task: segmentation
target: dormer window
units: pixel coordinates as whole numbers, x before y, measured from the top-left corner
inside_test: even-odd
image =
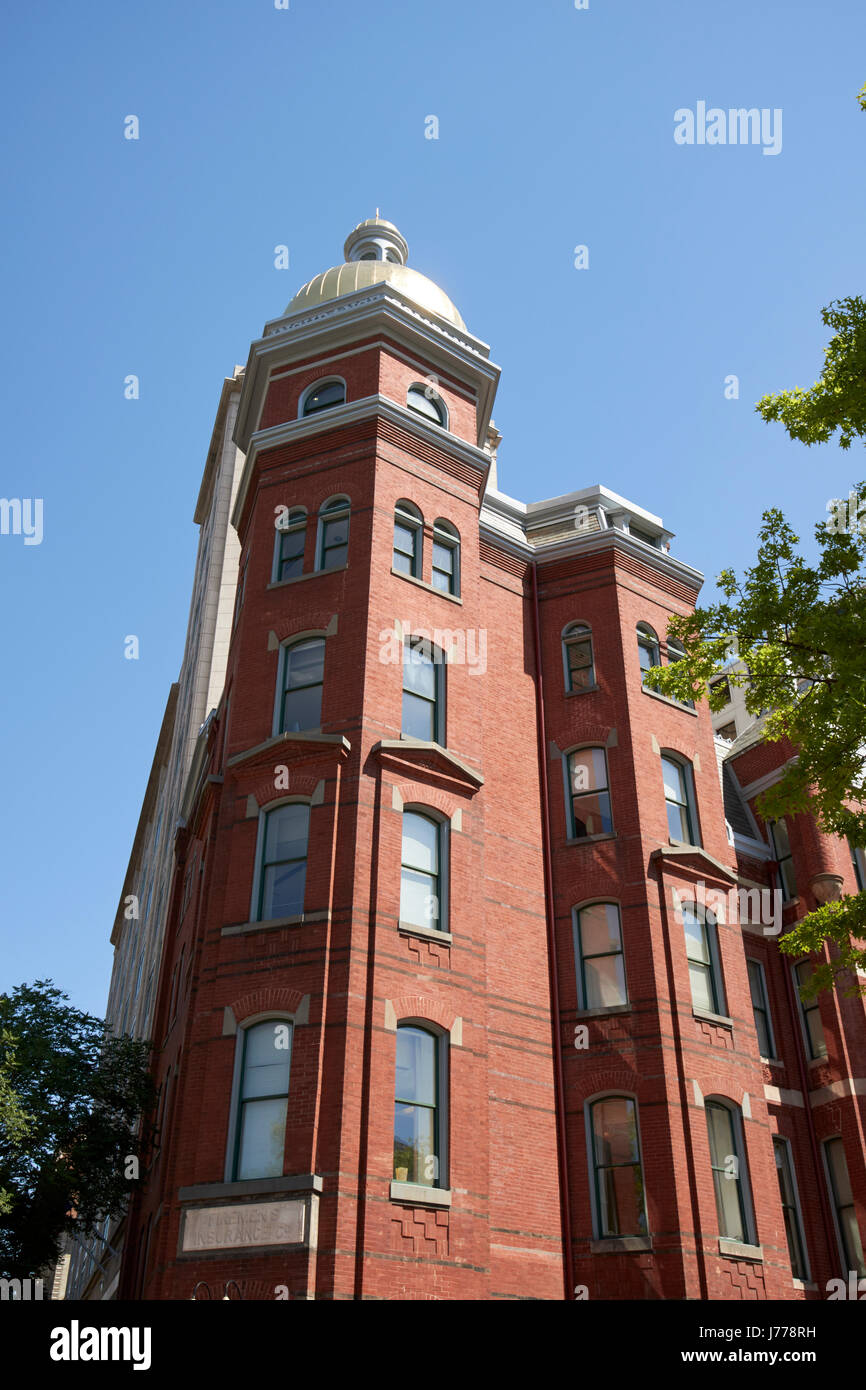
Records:
[[[316,383],[302,396],[301,416],[305,417],[323,410],[345,403],[346,397],[346,387],[343,381],[336,379]]]
[[[424,416],[441,427],[445,427],[447,423],[447,414],[444,403],[432,387],[413,384],[409,389],[407,395],[407,407]]]

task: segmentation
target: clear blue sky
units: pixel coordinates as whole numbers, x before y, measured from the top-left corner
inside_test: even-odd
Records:
[[[807,537],[830,499],[865,473],[862,450],[804,449],[754,415],[763,392],[815,381],[827,335],[818,311],[832,299],[863,292],[866,120],[854,97],[866,78],[866,12],[861,0],[594,0],[581,12],[568,0],[440,0],[436,5],[390,0],[368,7],[342,0],[249,0],[131,4],[8,6],[2,20],[4,169],[2,390],[5,440],[0,496],[45,499],[42,545],[0,535],[3,613],[0,745],[4,793],[0,813],[0,988],[50,975],[82,1008],[103,1012],[111,966],[111,929],[166,696],[181,660],[197,537],[192,515],[222,379],[305,279],[341,259],[344,235],[378,205],[410,241],[410,263],[443,285],[504,370],[494,418],[502,432],[500,487],[528,501],[600,482],[657,512],[677,535],[673,552],[714,577],[724,565],[749,563],[762,509],[777,504]],[[697,106],[782,108],[782,152],[772,157],[756,146],[677,146],[673,112]],[[141,400],[124,400],[126,374],[141,377]],[[124,660],[123,638],[139,635],[141,660]],[[140,117],[140,140],[122,138],[126,115]],[[289,245],[290,269],[275,270],[273,248]],[[740,377],[740,400],[724,399],[726,375]],[[589,269],[574,269],[575,245],[589,247]],[[439,140],[423,138],[428,114],[439,118]]]

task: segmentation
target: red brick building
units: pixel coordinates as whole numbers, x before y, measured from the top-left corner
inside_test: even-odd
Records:
[[[528,506],[498,492],[492,407],[499,372],[444,292],[406,265],[407,246],[392,224],[371,218],[348,237],[344,264],[314,278],[250,348],[233,435],[245,458],[232,515],[241,550],[223,697],[200,731],[183,799],[153,1023],[159,1102],[150,1168],[128,1214],[120,1297],[188,1299],[201,1280],[217,1298],[232,1279],[245,1299],[825,1298],[826,1280],[861,1267],[866,1226],[864,1001],[835,994],[803,1008],[777,932],[829,893],[855,890],[863,856],[820,836],[805,815],[768,833],[753,804],[791,754],[748,730],[733,746],[715,740],[708,710],[668,701],[644,686],[643,667],[677,657],[665,638],[668,617],[693,607],[702,576],[673,555],[661,519],[598,485]]]

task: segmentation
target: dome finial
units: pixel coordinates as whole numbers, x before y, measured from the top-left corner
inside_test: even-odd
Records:
[[[348,236],[344,245],[344,254],[346,262],[359,261],[386,261],[402,265],[406,264],[408,256],[408,244],[394,224],[382,218],[377,207],[376,216],[359,223]]]

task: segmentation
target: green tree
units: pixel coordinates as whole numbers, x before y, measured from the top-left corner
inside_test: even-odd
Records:
[[[134,1183],[128,1176],[131,1156],[143,1167],[141,1116],[153,1106],[153,1086],[148,1074],[149,1042],[114,1036],[106,1023],[67,1004],[68,996],[44,979],[0,995],[0,1193],[0,1272],[5,1277],[28,1278],[58,1257],[60,1237],[67,1231],[87,1238],[103,1220],[122,1211]]]

